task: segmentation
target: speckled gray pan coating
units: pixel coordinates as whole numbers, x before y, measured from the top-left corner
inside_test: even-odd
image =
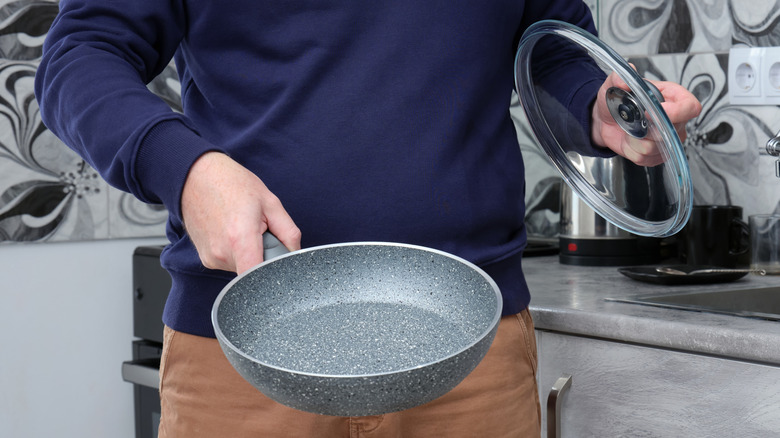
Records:
[[[485,355],[495,335],[501,312],[501,298],[497,286],[485,273],[469,263],[443,252],[407,245],[363,243],[323,246],[286,255],[262,264],[231,282],[217,299],[212,314],[217,337],[228,359],[244,378],[269,397],[291,407],[320,414],[349,416],[374,415],[407,409],[430,401],[448,392],[472,371]]]

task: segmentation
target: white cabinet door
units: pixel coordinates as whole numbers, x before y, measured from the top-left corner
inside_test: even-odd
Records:
[[[571,386],[560,397],[560,432],[562,437],[767,437],[780,436],[780,368],[688,353],[567,335],[538,330],[540,396],[543,412],[543,436],[546,436],[547,410],[545,406],[550,389],[559,377],[567,374],[572,376]]]

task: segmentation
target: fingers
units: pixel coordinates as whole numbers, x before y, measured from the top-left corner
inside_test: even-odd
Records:
[[[214,152],[205,154],[193,165],[187,178],[182,195],[182,215],[186,230],[197,251],[203,265],[207,268],[242,273],[263,261],[262,234],[269,229],[292,251],[300,248],[300,232],[277,198],[257,176],[225,155]]]
[[[228,239],[232,254],[233,262],[226,265],[227,269],[240,274],[265,261],[263,246],[263,234],[270,231],[290,251],[300,250],[301,246],[301,232],[284,209],[276,196],[270,196],[263,211],[266,221],[253,222],[254,225],[242,231],[238,226]]]
[[[614,72],[609,75],[600,89],[599,96],[592,112],[592,119],[591,138],[594,144],[611,149],[618,154],[639,165],[646,166],[655,166],[664,162],[658,143],[651,138],[639,139],[632,137],[622,130],[609,113],[606,104],[602,101],[605,90],[613,86],[628,90],[628,85]],[[692,93],[680,85],[672,82],[662,81],[651,81],[658,89],[665,98],[661,105],[672,123],[681,141],[687,139],[686,123],[699,115],[702,109],[701,104]]]
[[[258,221],[252,221],[253,227],[240,234],[237,241],[233,242],[233,248],[235,272],[240,274],[252,268],[265,260],[263,249],[263,233],[270,232],[290,251],[301,249],[301,232],[284,208],[277,197],[269,192],[262,198],[262,219]]]
[[[268,229],[290,252],[301,249],[301,232],[284,208],[281,202],[275,197],[268,200],[270,201],[265,205],[264,212]]]
[[[672,101],[668,101],[661,104],[663,108],[672,123],[677,127],[681,124],[685,124],[690,120],[696,117],[701,113],[702,107],[698,100],[692,95],[687,97],[683,96],[682,100]]]
[[[592,117],[593,125],[591,133],[591,138],[594,144],[611,149],[615,153],[639,165],[646,166],[655,166],[664,162],[664,159],[656,142],[650,138],[639,139],[629,135],[617,123],[610,115],[603,116],[598,108],[601,105],[594,105]]]
[[[656,142],[648,139],[639,139],[629,136],[624,136],[624,144],[622,148],[623,153],[621,155],[638,165],[648,167],[653,167],[663,163],[664,159]]]
[[[257,232],[248,232],[237,237],[232,246],[232,263],[226,265],[224,269],[236,272],[237,274],[241,274],[259,264],[263,261],[263,253],[262,234],[257,234]]]
[[[608,87],[617,87],[628,91],[630,88],[626,83],[616,72],[611,72],[605,82]]]
[[[676,124],[682,122],[686,122],[698,116],[702,109],[702,105],[698,100],[691,92],[681,85],[673,82],[663,81],[651,81],[661,92],[665,101],[660,104],[672,122]]]
[[[669,119],[672,123],[681,141],[685,141],[687,137],[686,125],[691,120],[699,116],[702,110],[702,105],[692,93],[680,85],[672,82],[654,82],[661,91],[665,99],[661,104]]]
[[[698,116],[703,108],[698,100],[691,92],[681,85],[673,82],[652,80],[651,82],[661,93],[664,99],[661,104],[670,119],[673,123],[686,122]],[[627,84],[614,72],[609,75],[606,83],[610,86],[615,86],[629,91]]]

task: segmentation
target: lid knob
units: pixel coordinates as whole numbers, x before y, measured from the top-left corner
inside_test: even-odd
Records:
[[[627,133],[632,136],[640,139],[647,136],[649,123],[641,106],[636,99],[633,93],[617,87],[612,87],[607,90],[605,98],[609,110],[612,116],[621,128]],[[649,86],[652,93],[660,103],[664,101],[662,94],[653,84],[646,80],[645,83]]]

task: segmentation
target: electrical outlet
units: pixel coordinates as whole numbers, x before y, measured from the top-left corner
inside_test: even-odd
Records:
[[[764,84],[762,79],[763,75],[761,70],[762,62],[765,52],[764,48],[739,47],[730,49],[729,53],[728,72],[728,92],[731,104],[736,105],[760,105],[765,104],[762,89]]]
[[[776,105],[780,105],[780,47],[768,47],[764,49],[764,55],[762,59],[762,70],[760,74],[762,82],[762,89],[766,104]]]

